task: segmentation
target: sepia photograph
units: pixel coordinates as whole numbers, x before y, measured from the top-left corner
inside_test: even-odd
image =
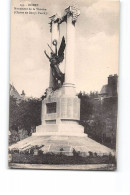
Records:
[[[61,170],[77,170],[100,171],[113,171],[117,170],[118,161],[117,156],[118,144],[118,82],[119,76],[118,67],[119,63],[120,11],[120,1],[102,0],[104,1],[96,0],[33,0],[12,0],[11,7],[11,12],[10,55],[10,70],[9,93],[9,107],[8,156],[8,166],[12,169],[38,169]]]

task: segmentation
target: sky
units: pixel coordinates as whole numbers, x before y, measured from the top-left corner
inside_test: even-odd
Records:
[[[83,91],[87,93],[91,91],[100,91],[103,84],[107,84],[107,77],[111,74],[118,74],[119,45],[119,1],[101,0],[78,0],[74,1],[64,0],[33,0],[29,1],[23,0],[12,0],[11,25],[10,57],[10,81],[20,94],[24,89],[26,96],[41,97],[44,93],[45,89],[49,87],[49,72],[50,66],[48,60],[44,54],[44,50],[48,51],[47,43],[50,43],[51,37],[49,22],[49,17],[57,13],[62,14],[65,9],[70,5],[76,5],[80,10],[80,15],[76,23],[76,41],[75,66],[76,92]],[[30,15],[14,14],[14,7],[20,7],[19,3],[38,3],[40,7],[47,10],[47,15],[42,14],[40,15]],[[65,33],[65,23],[61,27],[61,38]],[[63,69],[62,64],[61,68]]]

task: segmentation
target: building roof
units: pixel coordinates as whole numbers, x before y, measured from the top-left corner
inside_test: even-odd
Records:
[[[101,90],[99,95],[102,95],[110,93],[109,92],[109,90],[108,85],[103,85],[102,89]]]
[[[13,85],[10,84],[10,96],[12,96],[17,99],[22,99],[20,94],[18,92]]]
[[[29,100],[34,98],[32,97],[27,97],[25,94],[24,90],[23,89],[21,94],[20,95],[13,85],[10,84],[10,96],[12,96],[17,100],[19,101],[24,100],[28,101]],[[36,98],[34,99],[41,100],[41,98],[40,98]]]

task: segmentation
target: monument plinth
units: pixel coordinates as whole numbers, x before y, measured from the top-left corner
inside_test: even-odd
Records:
[[[80,136],[88,136],[84,132],[83,126],[79,125],[80,115],[80,99],[76,96],[75,75],[74,76],[75,68],[75,27],[76,21],[80,13],[79,10],[73,7],[68,7],[61,18],[57,14],[50,17],[51,22],[50,23],[51,31],[50,29],[51,35],[51,57],[49,57],[45,50],[45,55],[49,58],[50,64],[50,80],[49,87],[47,91],[47,96],[42,102],[42,113],[41,117],[42,125],[38,126],[36,130],[35,136],[40,135],[57,135]],[[58,53],[57,50],[57,46],[59,45],[60,31],[60,25],[62,22],[66,22],[66,39],[63,37]],[[63,74],[60,70],[59,65],[64,59],[64,49],[66,53],[65,62],[65,73]]]
[[[80,124],[79,126],[80,112],[80,100],[75,96],[76,97],[70,96],[66,96],[63,92],[63,88],[60,88],[62,89],[56,91],[42,101],[42,118],[41,116],[42,125],[38,126],[36,129],[36,133],[32,135],[55,135],[82,136],[86,136],[86,134],[84,134],[84,129]]]

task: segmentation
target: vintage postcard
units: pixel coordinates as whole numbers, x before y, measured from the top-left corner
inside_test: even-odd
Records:
[[[98,170],[116,170],[117,166],[117,149],[116,145],[117,141],[118,87],[119,39],[119,24],[120,2],[108,0],[74,0],[12,0],[11,9],[11,30],[10,53],[10,97],[9,120],[9,168],[40,169]]]

